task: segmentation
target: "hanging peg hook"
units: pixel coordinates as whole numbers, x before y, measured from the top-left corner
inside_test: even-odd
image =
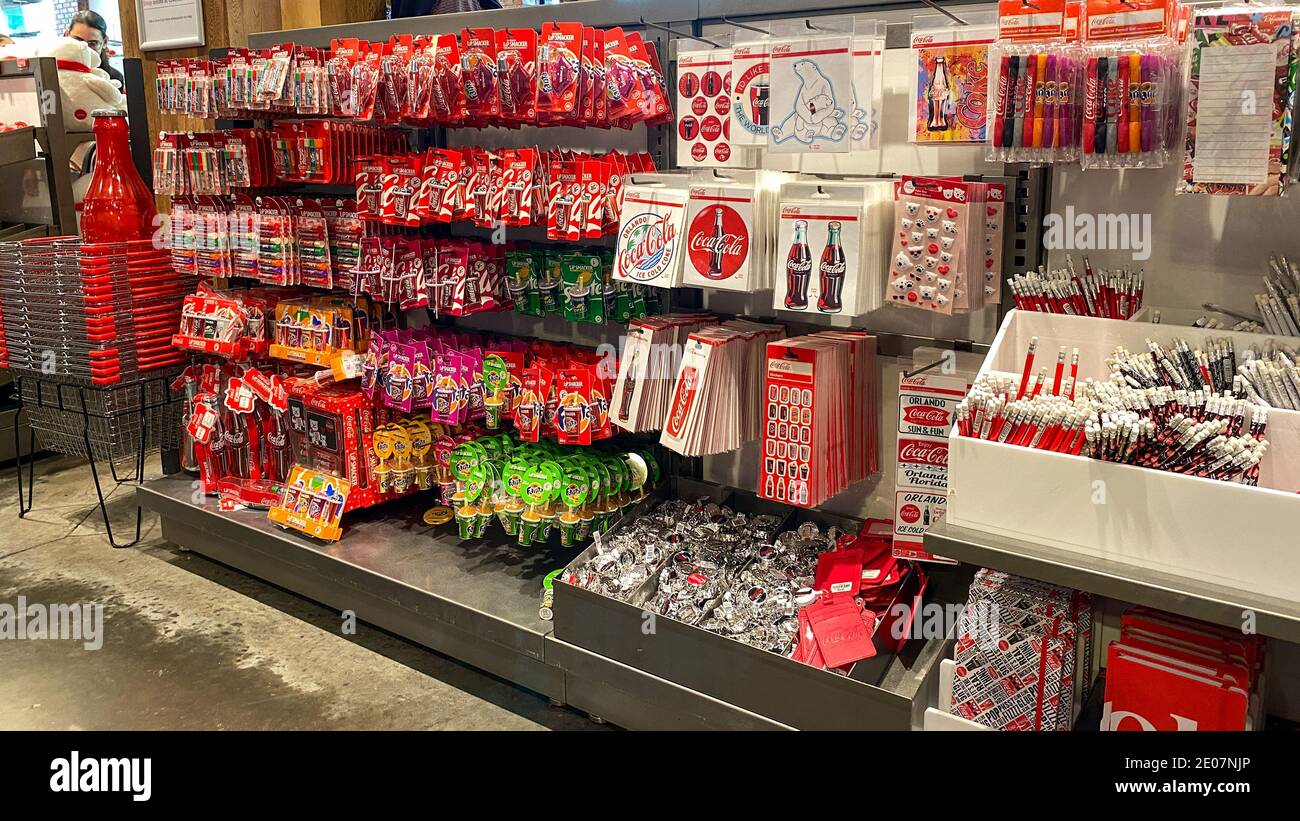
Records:
[[[967,21],[942,7],[934,0],[920,0],[923,4],[937,11],[960,25],[970,25]],[[1022,0],[1027,6],[1030,0]]]
[[[680,38],[690,39],[705,43],[715,48],[722,49],[724,47],[716,41],[702,37],[678,32],[668,27],[647,21],[644,16],[640,14],[639,21],[641,25],[668,33]]]
[[[738,28],[764,34],[769,34],[770,32],[765,29],[755,26],[734,21],[725,16],[721,16],[720,21],[725,24]]]

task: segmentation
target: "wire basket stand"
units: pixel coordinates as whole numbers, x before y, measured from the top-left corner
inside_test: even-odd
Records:
[[[166,471],[168,462],[178,461],[182,396],[170,387],[175,374],[158,374],[106,387],[91,385],[86,380],[14,368],[18,406],[16,420],[26,412],[30,430],[29,456],[23,457],[18,423],[14,426],[20,519],[33,509],[35,460],[37,433],[44,449],[88,460],[109,544],[117,549],[133,547],[140,541],[142,530],[142,507],[136,504],[135,533],[130,542],[118,543],[108,514],[101,472],[104,462],[115,485],[142,483],[147,455],[159,450]],[[24,490],[24,460],[27,474]]]

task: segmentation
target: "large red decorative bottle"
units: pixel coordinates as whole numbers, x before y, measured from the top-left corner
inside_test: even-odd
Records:
[[[88,242],[116,242],[151,239],[155,228],[156,211],[153,194],[146,186],[134,164],[130,152],[128,127],[125,112],[111,109],[93,111],[96,150],[92,179],[83,200],[80,226],[83,239]]]

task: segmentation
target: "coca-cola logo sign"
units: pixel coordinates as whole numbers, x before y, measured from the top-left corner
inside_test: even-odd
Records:
[[[623,277],[642,282],[653,281],[670,269],[677,245],[677,226],[670,218],[651,212],[643,212],[625,221],[620,232],[617,266]]]
[[[945,408],[939,407],[919,405],[914,405],[903,408],[903,421],[908,424],[929,427],[946,427],[949,422],[949,413]]]
[[[898,463],[903,464],[912,464],[946,468],[948,463],[948,442],[942,441],[908,440],[900,439],[898,449]]]
[[[691,220],[688,230],[688,258],[695,272],[709,280],[726,280],[734,276],[747,262],[750,241],[748,227],[742,216],[728,204],[708,204],[701,208]]]

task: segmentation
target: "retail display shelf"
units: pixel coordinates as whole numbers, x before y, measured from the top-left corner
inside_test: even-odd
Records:
[[[431,527],[420,522],[425,500],[400,501],[350,515],[346,535],[335,544],[316,543],[277,528],[259,511],[220,512],[214,499],[195,500],[194,481],[183,475],[149,481],[138,488],[140,504],[159,513],[163,537],[175,544],[339,610],[352,610],[356,618],[627,729],[766,729],[871,727],[879,729],[919,727],[920,715],[933,701],[939,660],[947,654],[948,641],[915,641],[902,656],[882,657],[860,670],[861,681],[821,671],[705,633],[719,644],[707,658],[683,658],[672,675],[661,675],[634,660],[646,637],[638,630],[626,637],[627,658],[611,658],[554,635],[554,623],[539,618],[543,576],[573,559],[577,551],[521,549],[499,537],[461,543],[450,525]],[[742,697],[727,700],[697,675],[675,675],[684,670],[730,672]],[[702,631],[662,619],[660,652],[687,651],[677,633]],[[798,711],[775,709],[766,713],[746,707],[745,690],[764,693],[763,704],[804,704]],[[579,618],[602,617],[587,608],[570,615]],[[800,721],[782,721],[782,714],[802,714]],[[754,669],[741,676],[732,662]],[[564,607],[557,592],[556,611]]]
[[[1148,606],[1232,627],[1253,626],[1255,633],[1292,642],[1300,641],[1300,603],[1141,567],[1125,562],[1111,561],[1070,551],[942,522],[925,533],[926,549],[936,554],[977,565],[1066,586],[1126,602]]]
[[[350,515],[346,536],[335,544],[315,543],[274,526],[262,511],[219,512],[214,498],[195,504],[193,482],[186,476],[149,481],[139,489],[142,505],[159,513],[165,539],[329,606],[355,612],[356,617],[557,700],[563,697],[563,671],[546,662],[544,639],[551,625],[539,617],[543,576],[568,562],[574,552],[524,552],[500,537],[460,543],[455,536],[454,525],[424,526],[420,514],[427,500],[394,503]]]
[[[36,129],[32,127],[25,127],[6,132],[0,133],[0,165],[7,165],[27,161],[36,158]]]
[[[938,664],[951,646],[950,640],[913,638],[893,654],[877,636],[878,656],[857,663],[848,676],[821,670],[647,610],[639,606],[556,580],[555,591],[555,639],[796,729],[919,729],[925,708],[934,703],[938,685]],[[740,491],[678,479],[677,498],[711,495],[717,501],[746,512],[786,512],[786,529],[806,520],[852,532],[862,523],[816,511],[794,511]],[[942,571],[931,578],[924,601],[953,601],[966,590],[969,573]],[[588,559],[595,548],[589,548],[578,560]],[[916,594],[914,586],[899,601]]]

